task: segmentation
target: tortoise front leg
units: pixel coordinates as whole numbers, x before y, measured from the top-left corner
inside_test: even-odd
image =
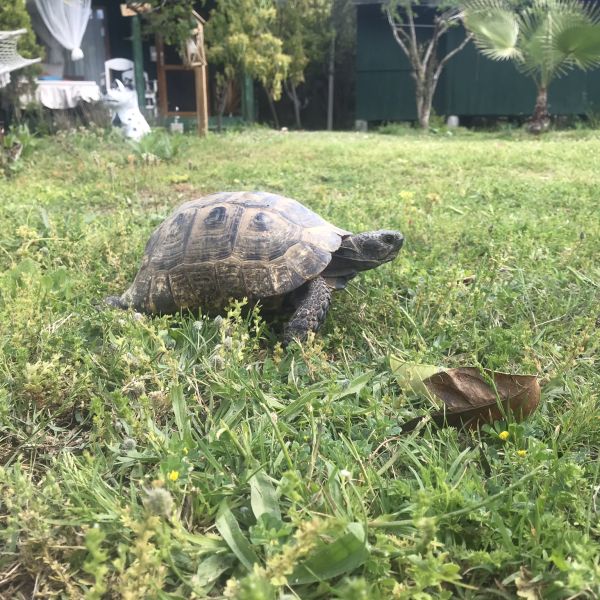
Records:
[[[302,342],[306,339],[310,331],[316,332],[324,322],[331,302],[331,291],[322,277],[319,277],[307,283],[305,287],[306,291],[297,303],[295,311],[291,318],[284,328],[284,334],[283,343],[284,347],[294,340]]]

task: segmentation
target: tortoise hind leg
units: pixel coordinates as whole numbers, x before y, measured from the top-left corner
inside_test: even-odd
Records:
[[[305,292],[297,302],[295,311],[291,318],[284,328],[284,332],[283,345],[286,346],[294,340],[302,342],[306,339],[310,331],[315,332],[319,329],[324,322],[331,302],[331,291],[322,277],[319,277],[305,284]]]
[[[120,296],[109,296],[104,299],[104,303],[112,308],[117,308],[122,310],[126,310],[130,307],[122,300]]]

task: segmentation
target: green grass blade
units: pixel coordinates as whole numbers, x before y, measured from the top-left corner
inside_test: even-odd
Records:
[[[226,500],[223,500],[219,508],[215,524],[219,532],[223,537],[231,550],[244,566],[246,569],[251,570],[254,564],[259,562],[259,558],[250,544],[243,534],[235,517],[231,511]]]
[[[275,488],[264,471],[259,471],[252,476],[249,481],[251,490],[251,504],[253,512],[257,520],[263,515],[266,514],[280,522],[281,520],[281,513]]]
[[[366,538],[363,526],[359,523],[350,523],[341,537],[330,543],[321,546],[306,560],[295,569],[288,581],[292,584],[304,584],[331,579],[337,576],[350,573],[363,564],[369,556],[369,551],[366,545]]]
[[[359,393],[363,389],[373,376],[373,371],[369,371],[359,376],[354,379],[340,392],[336,393],[331,396],[331,401],[337,401],[345,397]]]
[[[183,391],[182,386],[178,385],[172,388],[170,392],[170,397],[177,427],[180,437],[185,442],[191,442],[192,437],[187,409],[187,405]]]

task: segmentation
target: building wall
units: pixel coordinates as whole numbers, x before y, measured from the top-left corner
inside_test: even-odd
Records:
[[[359,4],[357,8],[357,119],[375,121],[416,120],[416,113],[413,82],[408,61],[393,36],[380,4]],[[469,45],[448,63],[442,75],[434,100],[434,110],[441,115],[455,114],[461,116],[526,116],[531,114],[535,101],[535,87],[532,80],[519,73],[512,62],[495,62],[481,55],[473,44]],[[549,92],[550,112],[557,115],[584,114],[590,111],[600,111],[600,70],[586,72],[574,71],[552,83]],[[464,31],[460,26],[448,32],[439,49],[444,54],[463,39]],[[432,13],[423,15],[419,22],[431,23]]]

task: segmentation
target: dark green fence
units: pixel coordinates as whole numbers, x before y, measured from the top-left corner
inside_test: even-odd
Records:
[[[394,39],[379,3],[357,5],[357,61],[356,118],[371,121],[416,120],[414,85],[408,61]],[[531,80],[520,74],[512,63],[491,61],[480,54],[472,43],[448,63],[439,83],[434,102],[435,112],[440,115],[479,116],[526,116],[531,114],[535,101],[535,87]],[[579,115],[600,111],[600,70],[586,72],[574,71],[552,83],[549,93],[550,112],[556,115]],[[461,27],[450,31],[442,43],[440,54],[457,45],[465,35]],[[423,25],[431,22],[433,13],[423,15],[419,21]],[[427,28],[418,28],[425,35]]]

